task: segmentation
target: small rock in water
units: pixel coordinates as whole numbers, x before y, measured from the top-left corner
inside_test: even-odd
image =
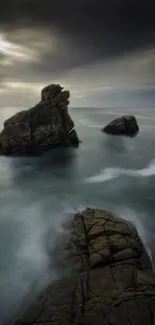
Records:
[[[139,129],[139,127],[137,121],[135,117],[131,115],[124,115],[124,116],[117,118],[112,121],[103,128],[102,131],[108,134],[115,135],[119,135],[130,136],[130,137],[134,136],[138,133]]]

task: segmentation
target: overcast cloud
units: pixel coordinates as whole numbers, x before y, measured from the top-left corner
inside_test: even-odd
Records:
[[[141,2],[137,0],[115,1],[94,0],[88,1],[84,0],[74,1],[69,0],[56,2],[52,1],[43,1],[23,0],[21,5],[20,1],[2,0],[0,18],[0,107],[14,107],[18,109],[35,104],[40,98],[40,88],[49,83],[58,82],[71,90],[71,105],[76,106],[116,107],[120,106],[153,107],[155,102],[155,24],[154,15],[155,5],[153,1]]]

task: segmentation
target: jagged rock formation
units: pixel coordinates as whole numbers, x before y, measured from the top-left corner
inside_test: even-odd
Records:
[[[59,85],[52,84],[44,88],[41,93],[41,100],[38,104],[31,108],[20,112],[11,117],[4,122],[4,128],[0,134],[0,146],[1,154],[20,155],[27,155],[40,154],[51,148],[61,146],[73,146],[79,144],[79,140],[76,132],[74,128],[74,123],[69,114],[67,106],[69,103],[69,99],[70,95],[69,91],[62,91],[63,88]]]
[[[139,130],[139,125],[138,127],[137,121],[135,117],[130,115],[125,115],[121,117],[115,119],[103,128],[102,131],[108,134],[116,135],[120,135],[129,136],[131,137],[136,135],[137,134]]]
[[[151,263],[142,243],[135,228],[131,223],[118,218],[114,215],[108,212],[95,209],[86,209],[84,212],[75,214],[73,221],[69,222],[67,226],[71,233],[70,237],[62,246],[58,240],[59,245],[56,247],[57,255],[59,250],[63,250],[64,254],[59,261],[59,267],[62,267],[64,276],[67,269],[68,276],[52,284],[39,296],[37,300],[25,314],[23,320],[15,323],[21,325],[61,325],[82,325],[139,325],[143,324],[147,325],[151,325],[155,324],[155,276],[153,273]]]

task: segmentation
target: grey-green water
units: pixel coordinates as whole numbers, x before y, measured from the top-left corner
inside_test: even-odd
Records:
[[[47,235],[51,231],[49,244],[52,248],[57,237],[63,230],[61,226],[63,221],[67,218],[68,214],[88,206],[107,209],[116,213],[120,216],[128,219],[134,222],[151,255],[153,249],[155,226],[155,110],[151,109],[141,110],[129,110],[83,109],[71,109],[71,114],[75,122],[79,137],[83,141],[78,149],[66,149],[56,150],[46,153],[43,157],[31,158],[12,158],[0,157],[0,281],[0,323],[2,324],[7,317],[15,313],[25,298],[29,300],[29,294],[34,288],[39,290],[50,279],[54,279],[59,276],[59,271],[52,267],[51,260],[49,265],[49,257],[46,249]],[[140,127],[140,134],[135,138],[110,137],[100,132],[101,128],[113,118],[125,113],[131,113],[136,116]]]

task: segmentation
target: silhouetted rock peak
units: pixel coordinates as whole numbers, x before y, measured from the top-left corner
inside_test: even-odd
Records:
[[[47,86],[42,89],[41,94],[41,100],[52,100],[55,95],[61,92],[64,88],[62,87],[58,84],[51,84]]]

